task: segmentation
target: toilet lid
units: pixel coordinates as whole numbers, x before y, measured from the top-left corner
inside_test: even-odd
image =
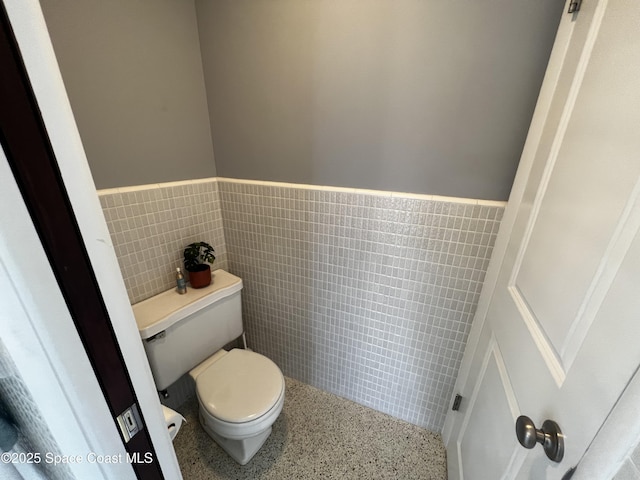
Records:
[[[265,414],[276,404],[282,393],[284,386],[284,379],[280,370],[274,362],[262,355],[247,350],[233,349],[209,367],[197,377],[196,388],[201,403],[211,415],[223,421],[234,423],[244,423],[258,418]]]

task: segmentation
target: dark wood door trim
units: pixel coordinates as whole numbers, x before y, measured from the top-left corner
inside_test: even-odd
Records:
[[[0,128],[0,141],[60,288],[115,422],[115,417],[133,404],[138,402],[96,278],[65,188],[49,138],[4,6],[0,4]],[[137,454],[143,462],[132,464],[138,478],[144,480],[159,479],[163,477],[148,430],[144,428],[123,446],[129,454]],[[143,461],[152,458],[151,464]]]

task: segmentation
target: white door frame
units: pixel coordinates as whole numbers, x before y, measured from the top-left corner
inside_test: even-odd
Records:
[[[489,307],[513,229],[518,210],[534,160],[536,152],[551,105],[554,90],[560,71],[564,54],[560,49],[554,48],[552,52],[524,147],[523,151],[493,250],[480,297],[468,338],[464,356],[459,371],[453,395],[461,389],[467,382],[469,373],[472,367],[472,361],[480,339],[480,334],[484,325]],[[456,416],[449,413],[446,418],[443,430],[443,437],[445,444],[449,441]],[[560,38],[568,36],[568,32],[563,31],[561,22],[556,38],[556,42]]]
[[[8,307],[3,313],[3,341],[63,453],[86,455],[90,452],[126,455],[121,440],[43,250],[5,157],[0,154],[0,292]],[[140,339],[110,237],[40,7],[38,0],[3,0],[29,76],[66,188],[133,385],[165,478],[182,479],[172,444],[167,431],[154,383]],[[78,478],[136,478],[128,464],[91,464],[87,461],[69,467]],[[36,284],[28,283],[35,272],[43,276]]]

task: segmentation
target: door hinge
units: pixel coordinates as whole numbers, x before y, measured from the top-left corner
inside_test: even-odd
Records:
[[[141,430],[142,424],[137,405],[134,403],[131,407],[127,408],[123,413],[116,417],[117,422],[119,426],[125,442],[128,443],[133,436]]]
[[[463,397],[459,394],[456,394],[453,404],[452,409],[454,411],[458,411],[460,407],[461,402]]]
[[[569,4],[568,11],[569,15],[576,12],[580,10],[580,5],[581,7],[582,0],[571,0]]]

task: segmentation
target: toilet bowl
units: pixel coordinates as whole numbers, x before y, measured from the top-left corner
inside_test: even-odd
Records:
[[[277,366],[268,358],[248,350],[234,349],[228,352],[221,350],[190,371],[190,376],[194,379],[199,406],[199,419],[202,427],[229,455],[241,465],[245,465],[257,453],[271,433],[273,424],[281,412],[284,402],[285,383],[283,375]]]
[[[190,288],[182,296],[171,289],[132,306],[158,392],[163,392],[187,372],[195,380],[200,422],[206,433],[240,464],[244,465],[256,454],[271,433],[272,426],[283,408],[285,385],[283,375],[275,363],[263,355],[248,350],[234,349],[226,352],[222,347],[243,335],[241,299],[242,279],[222,270],[212,272],[212,282],[208,287],[197,289]]]

